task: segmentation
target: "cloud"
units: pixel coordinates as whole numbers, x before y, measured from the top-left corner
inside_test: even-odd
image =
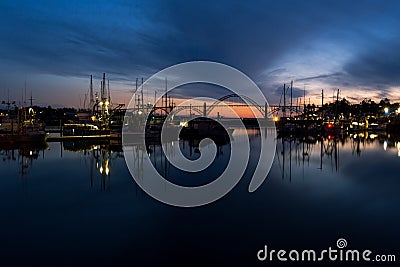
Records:
[[[83,80],[91,74],[99,76],[105,71],[113,80],[127,85],[137,77],[147,77],[168,66],[190,60],[211,60],[227,64],[237,68],[248,75],[276,100],[275,88],[288,81],[305,82],[321,86],[365,88],[372,91],[378,89],[388,92],[398,84],[399,60],[399,42],[394,40],[399,36],[400,23],[398,19],[399,4],[395,1],[376,2],[340,1],[272,1],[217,1],[146,1],[140,2],[116,0],[112,1],[73,1],[61,0],[17,1],[2,0],[0,4],[0,34],[6,38],[0,38],[0,72],[61,76]],[[17,85],[7,75],[2,74],[0,82]],[[71,88],[71,92],[79,89]],[[323,56],[331,53],[330,57]]]
[[[390,42],[381,42],[378,47],[372,47],[367,51],[358,55],[344,66],[344,69],[354,82],[360,85],[371,87],[375,87],[376,89],[385,90],[393,86],[400,86],[400,43],[397,39]]]
[[[311,81],[317,79],[325,79],[340,76],[343,74],[339,72],[335,72],[337,73],[327,74],[323,74],[315,76],[301,78],[294,80],[297,82],[304,82]]]

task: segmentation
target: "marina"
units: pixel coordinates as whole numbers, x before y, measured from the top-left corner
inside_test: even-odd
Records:
[[[400,0],[342,1],[239,1],[235,0],[223,1],[132,1],[118,0],[96,1],[28,1],[0,0],[0,267],[113,267],[172,266],[197,267],[245,266],[398,266],[400,231],[400,83]]]
[[[110,83],[106,81],[106,76],[104,72],[99,94],[93,92],[93,79],[90,75],[89,100],[87,108],[78,110],[69,108],[57,110],[33,106],[32,99],[29,108],[25,105],[18,107],[9,100],[2,102],[9,108],[1,113],[0,120],[0,126],[1,142],[43,142],[47,139],[50,142],[71,139],[122,139],[123,127],[131,134],[138,131],[143,124],[148,138],[157,138],[167,117],[171,117],[168,122],[169,128],[174,129],[179,132],[183,128],[182,134],[193,132],[193,123],[188,123],[195,117],[202,117],[209,122],[200,124],[207,131],[214,122],[220,122],[231,127],[238,126],[236,120],[221,116],[226,108],[253,108],[253,117],[241,117],[241,123],[247,127],[259,127],[259,122],[266,120],[273,120],[280,135],[310,135],[315,137],[329,135],[363,133],[367,132],[378,133],[384,132],[395,135],[400,131],[400,103],[392,103],[386,98],[377,103],[371,100],[365,99],[358,104],[352,104],[344,98],[340,98],[340,89],[333,101],[328,103],[324,102],[324,89],[321,93],[321,105],[305,104],[306,92],[302,98],[296,98],[296,105],[293,104],[294,100],[292,94],[293,80],[288,87],[284,83],[281,98],[284,102],[277,105],[261,104],[246,96],[231,94],[221,97],[213,103],[204,103],[200,105],[178,105],[166,93],[161,96],[160,103],[148,104],[144,105],[143,88],[139,86],[137,78],[135,91],[142,90],[135,97],[135,107],[128,110],[121,104],[114,104],[111,100]],[[289,101],[286,95],[290,95]]]

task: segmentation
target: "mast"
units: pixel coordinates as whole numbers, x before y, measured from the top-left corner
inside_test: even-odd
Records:
[[[24,102],[24,109],[26,106],[27,95],[26,90],[26,80],[25,78],[24,89],[24,99],[23,104]]]
[[[144,101],[143,90],[144,84],[143,86],[144,80],[142,76],[141,83],[141,88],[142,86],[141,91],[141,99],[142,111],[144,114]]]
[[[167,107],[168,107],[167,103],[168,99],[167,92],[167,77],[165,77],[165,100],[166,114],[167,116]]]
[[[137,103],[135,103],[135,104],[136,107],[137,105],[137,112],[139,108],[139,96],[136,94],[138,89],[138,78],[136,78],[135,91],[135,101],[136,102],[137,99]]]
[[[94,106],[95,103],[94,102],[93,86],[93,84],[92,75],[90,75],[90,84],[89,93],[90,101],[89,106],[90,104],[90,110],[92,110]]]
[[[102,87],[101,94],[101,99],[104,100],[105,98],[105,73],[103,73]]]
[[[32,89],[31,91],[31,95],[29,101],[30,99],[30,107],[34,106],[33,105],[33,99],[34,101],[32,94]]]
[[[284,83],[283,94],[284,94],[284,98],[283,113],[283,117],[286,117],[286,84]]]
[[[108,78],[108,97],[109,104],[111,104],[111,100],[110,87],[110,83],[109,82],[110,82]]]
[[[341,90],[337,89],[336,105],[336,113],[335,120],[339,121],[338,120],[338,107],[339,101],[338,103],[339,99],[339,91]]]
[[[321,109],[322,113],[321,111],[322,115],[322,120],[324,120],[324,91],[322,88],[322,100],[321,104],[322,104]]]
[[[306,108],[306,94],[305,85],[304,83],[303,92],[303,106],[304,104],[303,112],[305,116]]]
[[[290,108],[290,117],[292,117],[292,106],[293,98],[292,100],[293,94],[292,95],[293,91],[293,89],[292,91],[293,85],[293,79],[291,82],[291,93]]]

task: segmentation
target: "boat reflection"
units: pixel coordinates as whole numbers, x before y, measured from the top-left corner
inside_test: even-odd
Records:
[[[112,163],[116,160],[123,157],[122,146],[110,144],[109,142],[64,142],[64,149],[68,151],[72,151],[77,153],[81,153],[87,158],[89,158],[89,171],[90,187],[93,189],[99,188],[101,192],[102,191],[111,191],[111,183]]]
[[[32,144],[30,143],[23,143],[17,144],[0,144],[0,157],[3,162],[12,161],[16,162],[18,167],[18,175],[22,178],[27,176],[32,165],[34,160],[39,159],[40,155],[45,156],[45,151],[49,146],[45,143]]]
[[[341,150],[351,151],[351,155],[361,158],[363,151],[376,149],[382,147],[383,150],[388,152],[393,150],[397,152],[398,157],[400,157],[400,137],[384,133],[375,133],[363,132],[365,133],[352,134],[348,135],[344,134],[319,136],[296,136],[292,135],[278,136],[277,151],[276,155],[283,179],[288,178],[290,182],[292,178],[292,169],[293,163],[302,167],[304,176],[304,168],[310,166],[310,160],[311,156],[319,158],[319,170],[327,169],[331,171],[338,172],[340,169],[340,160]]]
[[[383,133],[367,133],[345,135],[307,136],[290,135],[278,136],[275,163],[279,166],[281,178],[292,181],[292,177],[305,176],[305,169],[317,167],[321,172],[340,172],[342,153],[346,156],[361,157],[368,151],[380,150],[400,157],[400,137]],[[113,172],[113,168],[121,170],[125,166],[123,148],[121,143],[108,140],[101,141],[97,140],[87,141],[74,140],[54,143],[34,145],[28,144],[0,145],[0,158],[3,164],[14,161],[20,177],[28,177],[31,167],[37,159],[50,160],[58,160],[59,164],[63,164],[64,158],[79,160],[78,164],[83,163],[82,177],[89,177],[89,184],[92,189],[103,191],[111,191],[111,176]],[[135,162],[132,174],[140,179],[144,178],[143,162],[146,156],[150,159],[153,165],[160,174],[167,179],[180,175],[168,160],[176,155],[177,148],[181,151],[184,156],[191,160],[197,160],[200,156],[199,142],[204,138],[192,136],[166,143],[163,148],[160,142],[147,141],[145,145],[138,143],[131,144]],[[212,138],[216,146],[216,159],[218,168],[230,160],[230,139],[225,136],[216,136]],[[248,129],[242,132],[237,130],[236,134],[246,134],[249,138],[252,148],[258,148],[260,134],[257,129]],[[219,172],[211,169],[211,174]],[[45,168],[39,171],[45,173]]]

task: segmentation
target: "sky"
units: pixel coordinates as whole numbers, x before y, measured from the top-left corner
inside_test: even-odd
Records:
[[[35,105],[68,106],[81,107],[89,87],[89,75],[94,75],[95,92],[99,90],[101,76],[104,71],[110,82],[113,103],[128,103],[132,95],[137,77],[146,79],[160,70],[178,63],[196,60],[206,60],[220,62],[238,69],[255,81],[271,104],[278,104],[281,100],[283,84],[294,80],[294,97],[302,97],[305,87],[307,95],[306,100],[318,104],[321,100],[321,88],[329,100],[339,88],[341,96],[353,102],[361,102],[365,97],[377,100],[387,97],[394,102],[400,100],[400,1],[233,1],[167,1],[99,0],[95,1],[79,0],[38,0],[34,1],[0,0],[0,99],[22,101],[26,85],[28,96],[32,90]],[[194,95],[204,93],[222,96],[226,92],[199,87],[192,90]]]

